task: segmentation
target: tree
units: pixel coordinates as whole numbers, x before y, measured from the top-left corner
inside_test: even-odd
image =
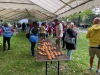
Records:
[[[73,15],[66,16],[61,19],[65,21],[68,19],[70,22],[74,22],[78,24],[83,23],[81,24],[86,24],[91,25],[94,18],[96,16],[92,10],[93,9],[90,9],[86,10],[82,10],[82,11],[78,13],[74,13]],[[99,16],[100,16],[100,15],[99,14]]]

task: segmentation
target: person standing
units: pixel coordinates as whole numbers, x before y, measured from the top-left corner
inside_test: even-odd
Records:
[[[27,23],[26,29],[26,33],[29,33],[30,29],[30,25],[28,24]]]
[[[22,31],[24,31],[26,27],[25,23],[22,23]]]
[[[46,29],[45,28],[46,24],[47,23],[43,22],[41,27],[40,30],[40,35],[44,40],[46,36]]]
[[[60,47],[60,50],[62,50],[61,41],[62,43],[63,31],[63,25],[58,21],[60,20],[56,19],[54,20],[56,27],[56,36],[57,40],[56,38],[56,44],[59,49]]]
[[[92,27],[89,28],[86,35],[86,38],[89,39],[89,49],[90,63],[90,70],[93,70],[93,66],[94,56],[96,55],[98,59],[98,64],[96,72],[100,74],[100,18],[98,17],[97,17],[93,20],[93,24]]]
[[[72,57],[72,50],[75,50],[76,48],[76,41],[75,43],[76,39],[76,34],[73,29],[73,25],[71,24],[69,24],[67,30],[65,32],[65,37],[69,35],[70,35],[70,38],[74,38],[74,43],[72,43],[66,42],[67,55],[70,59],[71,61]]]
[[[15,35],[17,32],[17,27],[15,22],[13,26],[14,32]]]
[[[13,27],[12,29],[9,25],[8,27],[8,23],[5,23],[2,31],[3,31],[3,50],[5,53],[6,49],[6,40],[8,44],[8,50],[10,50],[10,42],[11,38],[13,35],[12,31],[13,32],[14,32]]]
[[[37,22],[33,22],[33,26],[30,31],[31,36],[30,36],[29,40],[31,43],[31,50],[32,56],[35,56],[35,52],[34,47],[35,49],[36,42],[38,42],[38,26]]]

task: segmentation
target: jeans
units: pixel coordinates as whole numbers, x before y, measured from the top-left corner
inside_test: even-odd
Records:
[[[71,59],[72,54],[72,50],[67,50],[67,56]]]
[[[12,38],[8,37],[3,37],[3,51],[7,50],[6,49],[6,40],[8,44],[8,50],[10,50],[10,39]]]
[[[36,42],[31,42],[31,50],[32,56],[35,56],[35,54],[34,50]]]

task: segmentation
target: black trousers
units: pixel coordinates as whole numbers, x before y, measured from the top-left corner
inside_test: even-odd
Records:
[[[8,50],[10,50],[10,39],[12,38],[8,37],[3,37],[3,51],[7,50],[6,49],[6,40],[8,44]]]
[[[35,56],[35,52],[34,47],[35,49],[36,42],[31,42],[31,48],[32,56]]]
[[[25,29],[25,27],[22,27],[22,31],[26,30]]]
[[[65,34],[63,34],[62,40],[63,44],[62,48],[64,48],[66,44],[65,40],[64,42]]]

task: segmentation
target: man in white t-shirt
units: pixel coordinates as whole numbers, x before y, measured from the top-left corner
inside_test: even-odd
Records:
[[[57,37],[56,42],[57,47],[59,47],[62,51],[61,42],[63,35],[63,25],[58,21],[60,20],[56,19],[54,20],[56,27],[56,39]]]

